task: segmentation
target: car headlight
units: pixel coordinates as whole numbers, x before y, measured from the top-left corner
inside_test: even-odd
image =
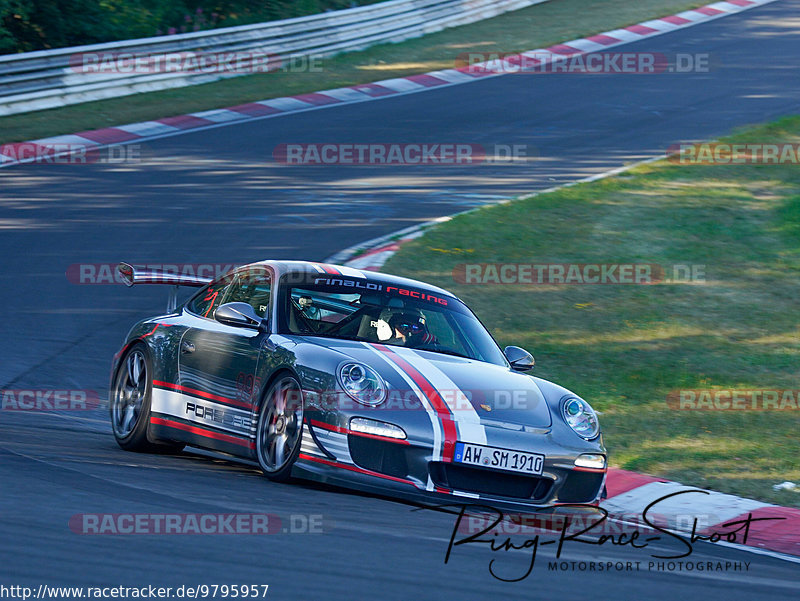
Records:
[[[383,402],[386,397],[386,386],[383,380],[375,370],[363,364],[354,362],[350,362],[340,365],[338,372],[338,380],[344,391],[354,400],[365,405],[375,406]]]
[[[575,433],[583,438],[588,440],[597,436],[599,432],[599,422],[595,412],[588,403],[580,399],[572,397],[567,399],[563,405],[563,415],[565,420]]]

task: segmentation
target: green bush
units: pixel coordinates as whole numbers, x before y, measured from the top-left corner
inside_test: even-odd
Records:
[[[380,0],[99,0],[0,0],[0,54],[5,54],[162,35],[166,35],[295,17],[364,4],[371,4]]]

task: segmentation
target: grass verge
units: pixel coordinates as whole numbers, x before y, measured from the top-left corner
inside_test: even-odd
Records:
[[[800,411],[681,411],[668,408],[665,397],[672,391],[687,389],[800,389],[800,309],[800,165],[680,165],[662,161],[639,167],[623,175],[478,210],[457,217],[405,245],[382,270],[438,284],[459,295],[477,312],[502,345],[517,344],[531,349],[537,359],[536,374],[575,390],[603,412],[602,420],[612,465],[662,476],[676,481],[800,508],[800,493],[773,490],[773,485],[787,480],[800,483]],[[668,267],[679,264],[704,265],[705,281],[650,285],[471,285],[455,283],[452,275],[455,265],[480,262],[545,263],[651,263]],[[732,134],[725,142],[800,142],[800,116]]]
[[[553,0],[487,20],[395,44],[384,44],[363,51],[344,54],[323,61],[323,71],[312,73],[273,73],[239,77],[202,85],[98,101],[0,118],[0,142],[7,143],[160,118],[273,98],[347,86],[453,67],[459,54],[468,51],[525,51],[609,30],[706,4],[707,0]]]

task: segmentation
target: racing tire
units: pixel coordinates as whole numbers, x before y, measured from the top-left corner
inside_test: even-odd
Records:
[[[285,482],[290,478],[293,465],[299,456],[303,431],[304,413],[302,393],[300,385],[296,378],[288,374],[279,377],[272,383],[265,395],[259,414],[256,437],[256,455],[263,474],[272,481]]]
[[[185,445],[178,443],[169,443],[157,444],[150,441],[147,436],[152,394],[152,361],[147,347],[142,343],[136,343],[128,350],[117,368],[110,393],[109,408],[113,434],[119,446],[124,450],[136,452],[148,452],[166,454],[173,454],[181,451]]]

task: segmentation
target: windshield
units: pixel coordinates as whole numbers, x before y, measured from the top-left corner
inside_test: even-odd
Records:
[[[281,329],[290,334],[344,339],[412,348],[473,359],[507,366],[504,356],[493,339],[473,314],[459,300],[420,289],[413,289],[371,280],[319,277],[298,285],[284,284],[281,302]]]

